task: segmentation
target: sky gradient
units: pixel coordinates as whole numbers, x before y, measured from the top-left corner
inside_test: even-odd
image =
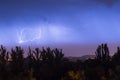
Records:
[[[61,48],[63,48],[64,51],[66,55],[73,56],[77,56],[82,54],[93,54],[98,44],[105,43],[106,43],[110,44],[112,49],[113,46],[119,46],[120,40],[120,0],[0,0],[0,44],[3,44],[9,46],[21,45],[26,46],[34,46],[43,45]]]

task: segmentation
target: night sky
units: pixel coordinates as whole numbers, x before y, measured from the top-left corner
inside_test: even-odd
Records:
[[[120,0],[0,0],[0,44],[2,44],[8,46],[22,45],[23,46],[29,46],[29,45],[33,47],[40,45],[41,46],[46,46],[62,48],[64,51],[65,55],[70,56],[76,56],[84,54],[94,54],[94,52],[98,44],[105,43],[109,43],[107,44],[111,45],[111,50],[114,50],[112,46],[119,46],[120,40]]]

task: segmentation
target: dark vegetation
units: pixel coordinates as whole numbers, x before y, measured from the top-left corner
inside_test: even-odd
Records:
[[[38,48],[33,49],[35,50],[31,50],[31,48],[28,49],[27,53],[24,50],[20,47],[12,48],[11,51],[8,52],[5,47],[1,46],[0,51],[0,80],[120,80],[120,49],[118,46],[117,51],[113,56],[110,56],[109,49],[107,45],[108,44],[103,44],[99,45],[95,53],[96,57],[93,59],[88,59],[84,61],[80,60],[75,61],[70,61],[68,58],[64,57],[62,50],[55,48],[57,49],[45,48],[47,49],[43,48],[41,50]],[[22,56],[25,54],[27,54],[27,55],[27,57]]]

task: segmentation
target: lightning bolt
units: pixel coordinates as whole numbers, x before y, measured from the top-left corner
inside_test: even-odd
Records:
[[[31,29],[33,28],[24,28],[20,30],[17,30],[18,43],[22,44],[21,43],[31,42],[36,40],[40,40],[41,36],[41,32],[43,31],[39,28]]]

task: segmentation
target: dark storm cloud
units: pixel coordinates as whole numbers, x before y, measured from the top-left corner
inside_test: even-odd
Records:
[[[0,22],[3,23],[10,25],[10,24],[17,23],[21,22],[26,23],[28,24],[32,22],[33,24],[33,22],[42,21],[47,22],[52,21],[56,21],[60,22],[60,20],[63,22],[67,23],[67,20],[69,23],[69,19],[70,21],[72,17],[72,20],[75,19],[75,24],[78,25],[77,22],[78,21],[79,24],[79,19],[77,21],[77,18],[76,14],[80,14],[84,13],[84,11],[90,7],[96,7],[96,3],[100,5],[106,5],[106,7],[111,7],[119,1],[120,0],[0,0]],[[65,19],[66,21],[64,21]]]
[[[107,6],[107,7],[111,7],[120,0],[94,0],[98,3],[103,4]]]
[[[100,5],[106,5],[106,7],[111,7],[119,1],[120,0],[0,0],[0,25],[1,23],[4,24],[5,22],[5,25],[18,24],[20,23],[25,24],[23,23],[28,24],[41,21],[46,22],[52,22],[50,21],[56,22],[69,23],[71,25],[70,23],[71,21],[73,26],[79,25],[80,19],[79,20],[77,14],[82,15],[80,14],[85,13],[86,9],[88,9],[92,7],[96,7],[96,3]],[[74,22],[72,21],[73,19],[74,21]]]

